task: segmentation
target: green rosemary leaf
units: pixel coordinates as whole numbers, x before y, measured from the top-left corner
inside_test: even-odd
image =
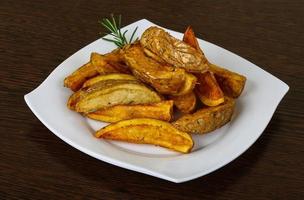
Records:
[[[136,30],[137,32],[138,27],[138,25],[133,32],[130,38],[129,43],[131,43],[135,34]],[[135,42],[137,40],[136,38]]]
[[[131,37],[128,42],[126,36],[126,32],[127,34],[128,30],[125,30],[122,34],[120,27],[121,29],[121,15],[118,15],[118,21],[116,21],[116,19],[114,15],[112,14],[110,15],[110,19],[106,18],[104,18],[98,22],[110,33],[106,33],[112,36],[114,38],[102,38],[107,41],[112,42],[116,45],[121,48],[125,45],[131,43],[132,43],[136,30],[137,32],[138,27],[136,27],[134,31],[132,33]]]

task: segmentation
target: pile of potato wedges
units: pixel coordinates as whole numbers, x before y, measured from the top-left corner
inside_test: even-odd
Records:
[[[67,107],[72,110],[92,119],[111,123],[109,125],[99,130],[94,134],[98,138],[110,139],[138,143],[153,144],[184,153],[190,152],[194,144],[190,134],[202,134],[210,132],[222,126],[231,120],[235,105],[235,99],[242,93],[246,80],[244,76],[217,66],[208,61],[199,45],[191,26],[186,29],[182,40],[173,37],[161,28],[153,26],[146,30],[138,41],[103,55],[93,52],[89,61],[64,79],[64,86],[69,88],[74,92],[68,100]],[[183,114],[179,118],[174,117],[174,111],[178,111]]]

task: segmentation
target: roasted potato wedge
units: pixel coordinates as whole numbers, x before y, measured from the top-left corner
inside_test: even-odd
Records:
[[[246,82],[246,77],[237,73],[233,72],[215,65],[211,63],[210,67],[210,71],[213,72],[218,83],[226,96],[232,97],[235,98],[239,97],[243,90]]]
[[[192,92],[195,87],[197,82],[197,78],[192,74],[188,73],[186,73],[185,80],[184,84],[177,93],[171,94],[174,96],[183,96],[191,92]]]
[[[138,118],[148,118],[157,119],[165,121],[169,121],[172,119],[173,109],[173,103],[172,99],[167,101],[162,101],[158,103],[149,104],[127,105],[118,105],[103,109],[97,110],[96,112],[88,113],[86,116],[92,119],[93,119],[106,122],[117,122],[123,120]]]
[[[242,92],[246,82],[246,77],[236,73],[223,68],[217,66],[208,62],[209,68],[210,71],[213,72],[217,81],[225,95],[230,97],[237,98]],[[183,41],[198,50],[203,54],[203,52],[200,48],[196,37],[195,36],[193,29],[189,26],[186,30],[184,34]],[[209,100],[205,100],[205,102],[210,100],[211,104],[216,104],[218,103],[214,103],[211,99]],[[205,74],[205,76],[209,76],[211,75]],[[211,77],[209,77],[209,79],[214,79]]]
[[[151,144],[168,148],[179,152],[186,153],[190,152],[194,144],[192,139],[190,135],[173,127],[170,123],[154,119],[142,118],[136,118],[138,119],[125,120],[109,125],[99,130],[94,135],[99,138],[132,142],[137,143]]]
[[[95,77],[88,80],[84,83],[82,87],[84,88],[85,87],[89,87],[101,81],[112,80],[135,80],[137,79],[133,76],[128,74],[114,73],[113,74],[101,75]]]
[[[139,44],[135,44],[126,49],[125,50],[124,57],[127,64],[137,78],[150,85],[161,94],[174,94],[178,93],[183,86],[184,86],[186,77],[186,73],[183,69],[161,64],[153,59],[145,55],[142,48]]]
[[[224,103],[220,105],[213,107],[208,107],[202,108],[199,110],[192,114],[187,114],[176,120],[173,124],[176,128],[182,131],[190,133],[195,133],[202,134],[210,132],[224,125],[231,120],[235,105],[235,100],[232,98],[226,98]]]
[[[95,68],[98,73],[104,75],[102,74],[117,73],[130,73],[129,70],[126,65],[124,65],[120,62],[118,62],[120,58],[116,58],[113,53],[105,54],[107,55],[102,55],[98,53],[93,52],[91,55],[90,61],[91,63]]]
[[[195,88],[195,92],[203,104],[207,105],[208,106],[216,106],[224,102],[224,95],[214,76],[212,72],[208,71],[200,74],[196,74],[198,79],[198,83]]]
[[[183,113],[190,113],[195,109],[196,105],[196,96],[193,91],[189,93],[184,95],[178,96],[170,96],[169,98],[173,100],[174,101],[174,105]]]
[[[128,105],[151,103],[156,103],[161,101],[162,97],[160,96],[154,91],[142,84],[137,81],[131,80],[107,80],[105,81],[101,81],[87,88],[84,88],[75,93],[70,97],[71,101],[76,100],[76,103],[72,103],[69,105],[75,105],[73,109],[78,112],[83,113],[87,113],[96,111],[103,108],[109,107],[120,104],[130,104]]]
[[[194,48],[184,42],[173,37],[168,33],[162,29],[158,27],[153,26],[145,30],[141,37],[140,42],[141,45],[155,54],[167,63],[174,66],[179,68],[183,68],[187,71],[192,72],[198,72],[200,73],[206,71],[208,68],[208,64],[207,60],[203,54],[202,54]]]
[[[81,88],[83,83],[90,78],[94,77],[94,76],[98,75],[98,72],[93,65],[89,62],[79,68],[74,72],[70,75],[64,79],[64,86],[69,88],[74,92],[80,89]]]
[[[196,75],[198,80],[198,84],[196,86],[195,91],[202,103],[208,106],[216,106],[224,102],[224,95],[214,76],[212,72],[208,71],[207,71],[203,73],[197,73]],[[185,42],[199,51],[203,54],[204,54],[202,50],[200,48],[196,37],[193,30],[190,25],[186,30],[184,34],[183,41]]]
[[[188,26],[185,32],[183,37],[183,41],[199,51],[203,54],[203,52],[200,47],[197,39],[193,30],[191,26]]]

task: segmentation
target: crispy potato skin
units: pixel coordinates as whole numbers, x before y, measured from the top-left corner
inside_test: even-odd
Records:
[[[230,121],[233,114],[234,109],[235,105],[235,100],[232,98],[226,98],[224,103],[220,105],[213,107],[206,107],[199,110],[192,114],[187,114],[178,119],[174,122],[173,121],[173,126],[182,131],[190,133],[195,133],[202,134],[210,132],[224,125]]]
[[[185,83],[186,75],[185,70],[173,67],[168,65],[164,65],[145,55],[142,48],[139,44],[135,44],[125,49],[124,57],[127,64],[131,69],[134,75],[139,79],[155,88],[159,93],[164,94],[174,94],[178,93]]]
[[[169,98],[173,100],[174,101],[174,105],[183,113],[190,113],[195,109],[196,105],[196,96],[193,91],[189,93],[184,95],[178,96],[170,96]]]
[[[196,74],[196,75],[198,79],[198,83],[195,88],[195,92],[203,104],[207,105],[208,106],[216,106],[224,102],[224,95],[214,76],[212,72],[206,71],[208,72],[205,72],[200,74]]]
[[[172,119],[173,111],[173,103],[172,99],[167,101],[162,101],[158,103],[150,104],[127,105],[118,105],[103,109],[97,111],[92,113],[88,113],[86,116],[92,119],[93,119],[106,122],[117,122],[123,120],[138,118],[148,118],[157,119],[165,121],[169,121]]]
[[[125,120],[109,125],[97,131],[95,134],[96,137],[106,139],[126,141],[134,143],[138,143],[151,144],[161,146],[173,150],[184,153],[189,153],[193,146],[193,141],[190,135],[173,127],[170,123],[158,120],[145,118],[136,118],[138,119]]]
[[[210,71],[212,71],[213,72],[218,83],[223,91],[225,95],[231,97],[236,98],[240,96],[245,86],[246,81],[246,77],[237,73],[233,72],[215,65],[211,63],[210,67]]]
[[[192,72],[203,72],[208,69],[208,64],[207,60],[203,54],[202,54],[194,48],[184,42],[173,37],[168,33],[162,29],[158,27],[153,26],[147,29],[146,29],[142,36],[140,40],[140,44],[145,48],[149,50],[155,54],[167,63],[174,66],[179,68],[183,68],[187,71]]]
[[[95,68],[89,61],[88,63],[87,63],[79,68],[74,72],[70,75],[64,79],[64,86],[69,88],[74,92],[80,89],[83,83],[87,80],[97,75],[98,75],[98,72]]]

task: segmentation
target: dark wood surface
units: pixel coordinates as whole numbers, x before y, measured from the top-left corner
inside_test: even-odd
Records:
[[[292,1],[262,1],[258,0],[244,1],[239,0],[213,1],[154,1],[114,0],[106,1],[64,0],[44,1],[0,0],[0,7],[0,107],[1,111],[0,126],[0,199],[211,199],[304,199],[304,157],[303,153],[304,137],[304,84],[304,33],[304,4],[302,0]],[[49,74],[52,70],[74,52],[98,38],[101,28],[97,23],[98,19],[108,16],[111,12],[123,14],[123,24],[128,24],[142,18],[148,19],[162,26],[182,32],[189,23],[194,27],[198,37],[219,45],[251,61],[290,85],[290,90],[280,104],[264,133],[252,147],[230,164],[206,176],[181,184],[175,184],[156,178],[113,166],[93,158],[71,147],[52,134],[33,114],[25,104],[23,96],[38,86]]]

